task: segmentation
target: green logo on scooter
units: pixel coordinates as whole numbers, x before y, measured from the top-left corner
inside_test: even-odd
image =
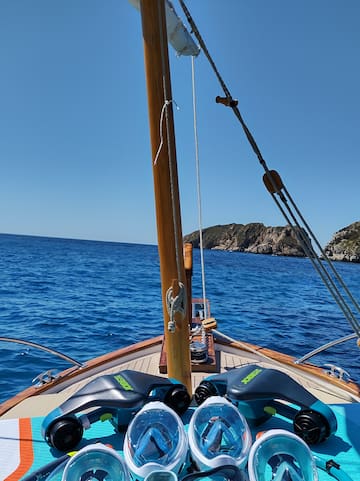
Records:
[[[133,390],[133,388],[124,377],[119,374],[117,375],[115,375],[114,378],[120,385],[124,390],[128,391]]]
[[[250,372],[246,377],[241,380],[241,383],[246,385],[253,380],[256,376],[262,372],[262,369],[257,368]]]

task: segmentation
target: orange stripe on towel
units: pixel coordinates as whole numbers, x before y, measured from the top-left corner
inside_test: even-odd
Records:
[[[20,463],[16,470],[3,481],[17,481],[25,474],[26,474],[31,467],[33,463],[34,457],[32,441],[32,437],[31,420],[28,418],[20,418],[19,421],[19,434],[20,456]]]

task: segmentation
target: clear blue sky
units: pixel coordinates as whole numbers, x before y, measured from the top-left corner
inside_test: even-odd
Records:
[[[140,20],[139,15],[126,0],[0,0],[0,232],[144,243],[156,243],[156,234]],[[356,0],[215,0],[188,0],[188,5],[215,61],[234,97],[239,99],[240,109],[269,166],[279,171],[288,189],[323,244],[340,228],[360,219],[359,159],[360,107],[360,2]],[[259,222],[269,225],[284,225],[284,221],[262,183],[263,171],[230,110],[216,104],[213,99],[222,93],[203,55],[196,62],[199,145],[204,227],[216,224]],[[196,193],[191,89],[191,67],[189,58],[177,58],[171,49],[170,54],[173,70],[173,96],[180,109],[175,114],[184,235],[197,229]]]

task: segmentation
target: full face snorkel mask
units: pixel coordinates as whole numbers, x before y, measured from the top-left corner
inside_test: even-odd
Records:
[[[83,448],[74,455],[66,462],[60,465],[47,477],[47,481],[129,481],[128,471],[123,460],[115,450],[100,443],[96,443]]]
[[[123,449],[125,460],[130,472],[131,477],[136,480],[140,481],[154,471],[172,471],[177,474],[179,473],[186,461],[188,450],[188,443],[183,424],[179,416],[170,408],[162,402],[157,401],[148,403],[135,415],[128,428],[125,436]]]
[[[190,421],[188,433],[191,455],[199,470],[209,470],[224,465],[234,465],[241,469],[246,463],[251,444],[251,432],[245,419],[235,406],[224,398],[219,396],[214,396],[208,398],[194,413]]]
[[[250,450],[248,463],[249,481],[318,481],[318,475],[315,461],[309,448],[303,440],[293,433],[280,429],[273,429],[263,434],[253,445]]]

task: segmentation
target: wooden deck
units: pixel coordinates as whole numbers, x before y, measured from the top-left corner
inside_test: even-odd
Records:
[[[160,337],[132,347],[90,362],[85,368],[74,371],[69,380],[62,380],[61,377],[52,384],[39,387],[33,387],[21,394],[13,406],[1,406],[3,413],[0,412],[2,419],[24,417],[43,416],[59,405],[91,380],[100,375],[115,373],[128,369],[149,373],[155,375],[165,375],[160,372],[162,338]],[[311,368],[309,370],[296,368],[292,363],[288,365],[282,361],[273,361],[266,355],[270,352],[259,348],[248,351],[230,343],[215,343],[215,353],[218,363],[217,372],[224,372],[230,369],[250,364],[256,364],[263,367],[275,368],[287,373],[322,401],[328,403],[344,403],[360,401],[359,392],[350,385],[345,389],[335,378],[333,383],[329,385],[329,377],[324,374],[323,379],[319,378],[317,370],[314,374]],[[193,392],[202,380],[209,375],[208,371],[197,370],[192,375],[192,386]]]

